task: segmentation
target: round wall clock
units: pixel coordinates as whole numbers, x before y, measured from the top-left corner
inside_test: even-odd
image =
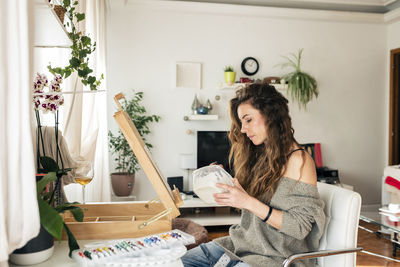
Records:
[[[242,61],[241,68],[243,73],[250,76],[256,74],[259,69],[259,64],[257,60],[255,58],[251,57],[247,57]]]

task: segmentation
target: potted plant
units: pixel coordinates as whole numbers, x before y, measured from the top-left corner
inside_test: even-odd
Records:
[[[70,257],[72,251],[79,248],[77,242],[65,223],[60,213],[70,210],[77,221],[83,221],[83,212],[79,207],[73,206],[78,203],[65,203],[61,193],[61,177],[72,169],[64,167],[58,143],[58,108],[64,104],[64,100],[61,87],[62,79],[61,75],[55,75],[54,79],[49,83],[48,78],[43,74],[37,73],[36,77],[33,84],[33,106],[35,113],[37,128],[36,146],[37,168],[37,173],[36,177],[37,185],[37,198],[39,209],[41,228],[38,236],[29,241],[25,246],[14,251],[10,257],[11,261],[18,264],[35,264],[43,261],[47,259],[52,255],[53,249],[54,237],[61,240],[62,231],[64,228],[67,235],[70,252]],[[40,111],[44,113],[53,113],[55,120],[55,139],[56,155],[55,159],[46,156],[46,152],[44,148],[42,128],[40,117]],[[62,163],[60,169],[58,162]],[[39,151],[42,146],[42,152]]]
[[[134,182],[135,172],[139,170],[139,165],[136,157],[130,147],[121,130],[119,130],[115,135],[109,130],[109,147],[112,153],[116,155],[115,159],[117,172],[111,174],[111,182],[114,193],[118,196],[126,196],[130,195],[133,188]],[[146,109],[140,103],[143,97],[143,92],[136,92],[132,98],[128,100],[124,98],[121,102],[123,108],[127,113],[136,127],[144,142],[148,148],[152,148],[152,145],[147,142],[145,136],[151,133],[148,124],[151,122],[159,122],[160,117],[156,115],[146,115]]]
[[[72,169],[60,169],[57,163],[51,157],[41,157],[40,159],[43,169],[39,170],[40,174],[36,175],[37,185],[37,199],[38,203],[41,227],[39,235],[29,241],[21,248],[16,250],[10,255],[10,259],[13,263],[25,265],[36,264],[46,260],[52,255],[53,249],[54,238],[61,240],[63,228],[68,238],[69,254],[70,258],[73,250],[80,248],[74,236],[65,223],[61,214],[70,211],[76,221],[82,222],[84,215],[82,209],[74,205],[79,203],[65,203],[55,206],[55,196],[57,187],[53,184],[62,176]]]
[[[224,68],[224,72],[225,82],[229,85],[233,85],[235,81],[236,73],[233,68],[232,66],[225,66]]]
[[[287,67],[293,68],[293,71],[283,76],[282,78],[287,81],[288,91],[292,98],[292,100],[297,100],[299,107],[303,106],[305,109],[308,102],[311,101],[314,96],[317,97],[319,93],[316,80],[309,74],[301,70],[301,58],[303,49],[299,49],[298,54],[291,54],[292,58],[284,56],[287,60],[287,62],[280,65],[282,68]]]

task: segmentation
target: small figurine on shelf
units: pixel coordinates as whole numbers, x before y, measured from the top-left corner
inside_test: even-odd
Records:
[[[205,106],[206,107],[208,111],[212,110],[212,106],[210,101],[208,98]]]
[[[193,99],[192,106],[191,105],[192,112],[193,114],[197,114],[197,111],[200,105],[196,94],[195,93],[194,101]]]
[[[206,107],[202,104],[200,104],[200,105],[197,109],[197,114],[199,114],[206,115],[208,112],[208,108]]]

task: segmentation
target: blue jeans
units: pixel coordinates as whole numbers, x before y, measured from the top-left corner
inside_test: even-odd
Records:
[[[207,267],[214,266],[218,261],[226,252],[218,245],[212,241],[207,243],[202,244],[188,251],[181,259],[185,267]],[[250,267],[248,264],[240,261],[230,260],[226,267]]]

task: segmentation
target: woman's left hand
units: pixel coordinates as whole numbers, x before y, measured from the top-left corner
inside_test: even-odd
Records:
[[[233,179],[234,185],[234,186],[227,185],[219,183],[216,184],[216,186],[223,189],[228,192],[222,193],[215,193],[214,196],[215,201],[220,205],[229,206],[241,209],[246,208],[252,197],[243,189],[239,182],[236,178]]]

